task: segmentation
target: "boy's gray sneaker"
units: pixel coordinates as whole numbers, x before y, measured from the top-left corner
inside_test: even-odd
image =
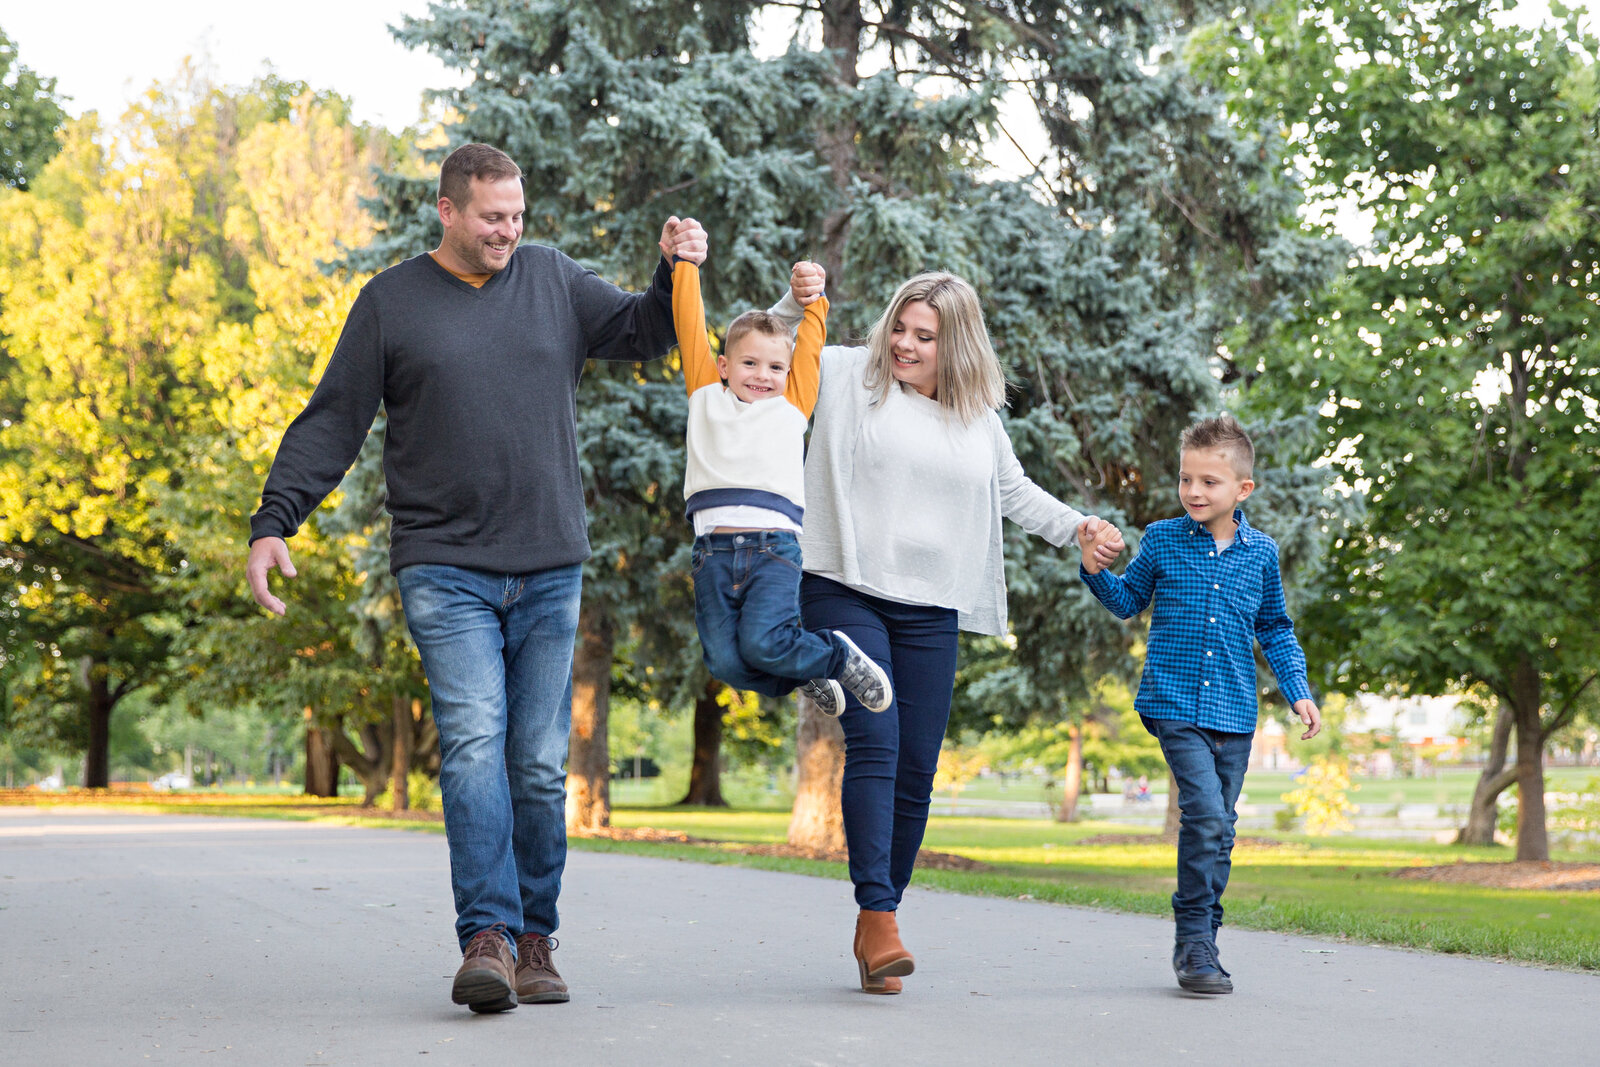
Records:
[[[810,699],[821,713],[829,717],[837,717],[841,714],[845,701],[844,692],[838,681],[827,678],[809,680],[800,687],[800,691]]]
[[[893,701],[893,690],[887,675],[879,665],[868,656],[842,631],[834,630],[833,634],[843,642],[847,651],[847,660],[838,681],[847,689],[871,712],[881,712],[888,708]]]
[[[1212,994],[1229,994],[1234,992],[1230,977],[1221,967],[1214,947],[1208,940],[1177,943],[1173,958],[1173,966],[1180,987],[1189,992]]]

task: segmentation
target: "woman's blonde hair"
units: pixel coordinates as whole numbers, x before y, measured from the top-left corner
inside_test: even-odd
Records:
[[[988,335],[977,293],[967,281],[950,273],[930,272],[915,276],[902,284],[868,335],[869,354],[863,385],[873,393],[872,404],[882,404],[895,380],[893,376],[892,329],[908,303],[926,302],[939,316],[936,343],[936,401],[963,423],[969,423],[1005,405],[1005,377]]]

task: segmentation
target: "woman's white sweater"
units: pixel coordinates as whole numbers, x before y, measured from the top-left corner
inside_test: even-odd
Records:
[[[936,402],[905,386],[892,387],[884,403],[874,408],[863,381],[868,349],[831,346],[822,349],[822,377],[805,464],[806,525],[801,540],[805,569],[861,591],[895,601],[956,608],[961,629],[995,635],[1006,633],[1006,603],[1001,524],[1002,516],[1058,546],[1073,540],[1083,515],[1042,490],[1024,474],[996,411],[964,425]],[[797,325],[804,311],[788,294],[770,311]]]

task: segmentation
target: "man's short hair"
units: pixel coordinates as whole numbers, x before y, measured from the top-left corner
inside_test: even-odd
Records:
[[[458,147],[448,155],[441,166],[438,188],[438,199],[448,199],[457,210],[464,210],[470,201],[472,180],[495,181],[510,179],[521,179],[522,173],[517,164],[503,151],[487,144],[469,143]]]
[[[1249,436],[1233,416],[1225,414],[1202,420],[1185,430],[1181,436],[1181,452],[1196,450],[1216,450],[1225,454],[1236,475],[1242,480],[1253,478],[1254,449]]]
[[[788,340],[790,333],[789,327],[782,319],[764,310],[750,310],[738,316],[730,323],[724,339],[723,351],[725,355],[731,352],[736,344],[751,333],[760,333]]]

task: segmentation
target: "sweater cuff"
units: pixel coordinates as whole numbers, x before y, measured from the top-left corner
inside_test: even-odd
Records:
[[[673,264],[679,260],[677,256],[670,262],[663,256],[659,259],[651,281],[651,288],[660,290],[667,295],[669,304],[672,291]]]
[[[792,289],[787,289],[780,300],[768,309],[769,313],[774,315],[786,321],[792,329],[798,326],[799,322],[803,320],[805,311],[804,307],[794,298]]]
[[[297,528],[285,529],[284,521],[262,510],[255,513],[250,520],[250,534],[248,543],[252,545],[255,541],[268,537],[276,537],[286,540],[297,532]]]

